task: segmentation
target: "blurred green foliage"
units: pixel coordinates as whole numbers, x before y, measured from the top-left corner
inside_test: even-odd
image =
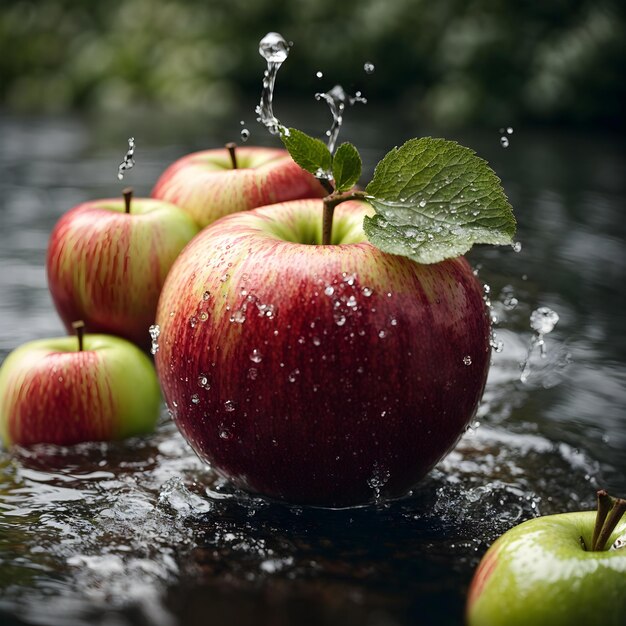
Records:
[[[257,51],[258,39],[272,29],[294,42],[291,55],[278,77],[278,93],[310,98],[313,92],[341,83],[350,91],[360,89],[372,101],[396,102],[414,118],[445,125],[517,123],[521,119],[539,122],[621,125],[626,101],[625,77],[625,2],[618,0],[561,0],[516,2],[509,0],[277,0],[106,0],[0,0],[0,109],[22,112],[58,112],[77,108],[117,111],[127,107],[196,112],[218,116],[228,112],[243,94],[259,93],[264,64]],[[372,62],[377,70],[368,76],[363,69],[364,62]]]

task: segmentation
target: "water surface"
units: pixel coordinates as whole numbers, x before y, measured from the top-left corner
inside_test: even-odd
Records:
[[[234,491],[198,461],[164,414],[155,436],[111,444],[86,444],[67,449],[47,446],[0,452],[0,618],[3,624],[100,625],[289,624],[460,624],[471,572],[490,543],[511,526],[533,516],[592,507],[597,486],[626,496],[625,342],[622,286],[626,279],[623,159],[618,142],[608,137],[538,133],[516,127],[508,148],[502,149],[497,127],[491,132],[455,137],[492,162],[518,214],[521,250],[480,248],[469,256],[481,279],[490,285],[498,338],[505,346],[494,357],[486,392],[476,420],[456,448],[405,500],[340,511],[288,507]],[[47,290],[44,266],[48,235],[60,214],[83,200],[120,194],[116,171],[130,135],[136,138],[136,165],[123,180],[145,196],[167,163],[193,149],[219,145],[237,136],[243,118],[253,132],[248,144],[272,142],[249,118],[236,115],[219,129],[144,119],[132,125],[98,121],[0,119],[0,360],[21,342],[63,333]],[[388,148],[410,136],[428,134],[423,128],[374,128],[371,109],[348,120],[344,135],[361,147],[368,173]],[[546,338],[547,358],[533,354],[527,383],[520,382],[520,367],[532,337],[529,314],[540,305],[556,310],[561,320]],[[317,110],[300,127],[313,133],[328,126],[323,111]]]

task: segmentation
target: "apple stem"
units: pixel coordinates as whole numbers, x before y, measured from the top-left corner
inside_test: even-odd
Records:
[[[613,498],[604,490],[597,491],[597,498],[598,508],[591,546],[592,551],[603,551],[610,536],[626,511],[626,500],[619,498]]]
[[[332,240],[332,229],[334,210],[337,205],[350,200],[362,200],[367,197],[364,191],[351,191],[338,194],[334,192],[323,199],[324,208],[323,213],[322,238],[322,245],[330,245]]]
[[[78,340],[78,351],[81,352],[83,351],[84,341],[84,331],[85,325],[84,321],[80,320],[72,323],[72,327],[76,332]]]
[[[122,192],[124,200],[125,206],[125,213],[130,215],[131,209],[131,204],[133,193],[133,189],[130,187],[126,187]]]
[[[232,165],[232,169],[238,169],[237,157],[236,152],[237,144],[234,142],[230,142],[224,145],[227,150],[228,150],[231,160]]]

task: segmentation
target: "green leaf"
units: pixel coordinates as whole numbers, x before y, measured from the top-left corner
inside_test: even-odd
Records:
[[[362,163],[360,155],[354,145],[346,142],[340,145],[335,153],[332,164],[332,172],[335,183],[335,188],[337,192],[342,192],[350,190],[358,181],[360,177],[362,168]]]
[[[409,140],[402,147],[393,149],[377,164],[373,179],[366,188],[367,195],[377,214],[372,218],[365,218],[364,229],[369,241],[385,252],[407,256],[420,263],[434,263],[466,253],[476,243],[501,245],[512,244],[516,226],[512,210],[498,177],[488,164],[470,149],[445,139],[422,138]]]
[[[284,144],[294,161],[302,168],[314,175],[318,175],[320,170],[327,173],[330,172],[332,165],[332,156],[327,146],[320,140],[312,137],[294,128],[290,128],[281,134],[281,138]]]

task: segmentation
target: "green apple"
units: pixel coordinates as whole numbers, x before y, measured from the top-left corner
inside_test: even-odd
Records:
[[[152,431],[158,419],[160,407],[160,391],[154,368],[148,356],[132,343],[120,338],[104,335],[86,335],[83,340],[81,332],[77,343],[77,337],[47,338],[26,343],[9,354],[0,368],[0,436],[4,445],[46,443],[69,445],[85,441],[119,439]]]
[[[478,567],[469,590],[466,616],[468,626],[569,626],[575,624],[590,626],[617,626],[626,623],[626,549],[617,540],[626,533],[626,519],[621,519],[626,508],[626,501],[613,499],[613,507],[607,516],[608,502],[606,492],[599,492],[599,509],[597,514],[591,511],[559,514],[541,517],[524,522],[503,535],[490,547]]]

